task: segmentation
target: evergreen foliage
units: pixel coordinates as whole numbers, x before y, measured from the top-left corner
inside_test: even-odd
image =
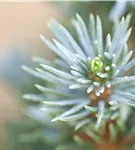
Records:
[[[44,36],[40,35],[42,40],[58,57],[53,63],[35,56],[33,60],[40,64],[39,67],[34,70],[25,66],[21,66],[25,71],[45,81],[47,86],[35,84],[36,88],[42,93],[38,94],[33,93],[23,95],[24,99],[38,103],[38,109],[52,118],[52,124],[55,122],[64,122],[75,129],[74,139],[78,144],[86,143],[89,141],[99,148],[102,142],[113,143],[118,148],[118,142],[123,146],[123,135],[125,134],[132,137],[134,132],[134,126],[130,118],[131,116],[134,120],[133,112],[135,104],[135,94],[134,89],[135,83],[135,76],[131,72],[135,64],[135,59],[130,60],[133,51],[129,51],[127,43],[131,32],[131,28],[129,28],[131,14],[127,15],[125,19],[124,16],[121,20],[114,23],[113,31],[104,38],[102,24],[101,20],[99,16],[95,18],[93,14],[90,14],[88,27],[84,22],[82,18],[77,14],[75,19],[71,21],[76,31],[78,39],[76,41],[68,30],[54,19],[52,19],[49,25],[50,29],[54,35],[53,42],[46,39]],[[70,145],[62,145],[55,150],[64,150]],[[75,149],[74,145],[71,144],[71,149]]]

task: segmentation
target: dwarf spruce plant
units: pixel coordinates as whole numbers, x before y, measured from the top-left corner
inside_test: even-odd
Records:
[[[109,133],[109,139],[113,140],[117,138],[118,133],[127,132],[125,123],[128,119],[128,110],[132,110],[135,105],[135,76],[130,73],[135,64],[135,59],[130,59],[132,55],[133,51],[129,51],[127,43],[132,30],[129,27],[131,17],[130,13],[125,19],[124,17],[119,21],[115,22],[112,33],[105,36],[103,35],[102,23],[98,15],[95,19],[94,14],[90,14],[88,26],[87,27],[82,18],[77,14],[75,19],[71,20],[76,31],[78,39],[75,39],[71,33],[63,26],[53,19],[50,21],[49,26],[54,36],[51,42],[42,35],[40,35],[42,40],[57,56],[53,63],[42,58],[36,57],[33,58],[34,61],[40,64],[40,66],[34,70],[25,66],[21,66],[25,71],[43,80],[46,82],[46,86],[34,84],[41,94],[25,94],[23,97],[28,100],[39,102],[42,107],[47,109],[49,114],[55,118],[52,118],[52,122],[59,121],[67,123],[75,128],[76,132],[82,131],[82,134],[75,134],[75,140],[82,139],[94,139],[94,141],[100,142],[108,137]],[[124,110],[124,113],[120,113]]]

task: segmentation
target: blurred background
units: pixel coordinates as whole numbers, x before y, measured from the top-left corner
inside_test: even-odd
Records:
[[[52,36],[48,28],[47,24],[51,18],[55,18],[63,24],[74,33],[71,28],[71,18],[75,17],[76,13],[78,13],[83,17],[86,22],[88,22],[89,14],[92,13],[101,17],[103,23],[104,35],[111,31],[112,24],[115,19],[132,12],[132,18],[131,25],[133,28],[132,34],[130,40],[128,44],[130,49],[134,49],[135,45],[135,1],[125,1],[121,2],[117,1],[108,1],[104,2],[98,1],[94,2],[94,1],[75,2],[69,1],[61,2],[56,1],[52,2],[0,2],[0,150],[32,150],[37,149],[39,150],[46,149],[50,150],[55,148],[55,144],[60,142],[61,138],[59,134],[58,135],[60,129],[56,127],[52,127],[51,130],[46,129],[44,123],[45,116],[36,110],[28,109],[27,113],[24,111],[27,106],[21,96],[25,93],[37,92],[34,87],[34,83],[43,82],[39,80],[22,71],[20,67],[23,64],[34,68],[35,64],[31,60],[31,56],[40,56],[47,59],[51,60],[56,56],[52,54],[40,39],[39,35],[41,34],[49,38]],[[53,145],[52,143],[53,139],[50,140],[47,134],[51,135],[55,138]],[[70,138],[70,135],[64,132],[63,137]],[[56,142],[56,138],[60,140]],[[61,129],[61,132],[66,131]],[[27,134],[30,132],[32,134]]]

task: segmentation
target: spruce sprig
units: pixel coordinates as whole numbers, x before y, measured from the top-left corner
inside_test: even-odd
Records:
[[[55,20],[53,18],[49,25],[50,29],[54,35],[53,43],[41,35],[40,36],[43,41],[58,57],[53,63],[37,57],[34,57],[34,61],[40,64],[41,68],[36,68],[36,70],[31,69],[25,66],[21,66],[24,70],[33,75],[46,81],[48,86],[44,88],[44,85],[35,85],[37,89],[43,93],[39,95],[33,94],[27,94],[23,97],[28,100],[32,100],[40,102],[41,106],[47,108],[55,109],[54,114],[56,117],[51,121],[63,121],[68,123],[74,125],[76,130],[81,128],[92,123],[96,123],[96,127],[99,127],[107,121],[112,120],[119,118],[119,114],[121,103],[125,103],[131,106],[135,106],[135,95],[134,90],[135,80],[135,76],[132,75],[126,76],[127,72],[134,67],[135,59],[129,60],[132,55],[133,51],[129,51],[128,48],[127,42],[131,33],[131,29],[129,26],[131,15],[129,14],[125,19],[124,17],[118,22],[114,25],[113,32],[112,36],[108,34],[105,41],[103,41],[103,34],[102,23],[98,15],[95,20],[95,17],[90,13],[88,28],[81,17],[77,14],[75,19],[72,20],[72,23],[77,33],[79,42],[78,44],[69,31]],[[110,128],[111,132],[113,129],[113,124]]]

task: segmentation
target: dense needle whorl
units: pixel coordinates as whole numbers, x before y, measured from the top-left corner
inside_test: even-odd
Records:
[[[125,76],[125,73],[135,65],[135,59],[129,60],[133,52],[128,50],[127,42],[131,32],[131,28],[128,30],[131,16],[130,13],[125,19],[124,17],[118,22],[114,24],[113,32],[112,37],[109,33],[106,38],[106,42],[103,42],[103,37],[102,24],[100,19],[97,15],[96,19],[92,14],[90,14],[88,28],[85,24],[82,18],[77,14],[77,19],[72,20],[72,23],[75,28],[79,42],[78,44],[69,31],[55,20],[51,20],[49,26],[55,37],[52,42],[48,40],[44,37],[42,35],[40,36],[43,41],[58,57],[53,63],[38,57],[34,57],[33,60],[39,63],[42,68],[36,68],[36,70],[31,69],[25,66],[21,67],[26,71],[41,79],[46,81],[47,87],[40,85],[35,85],[43,94],[39,95],[33,94],[28,94],[24,95],[24,98],[30,100],[41,102],[41,106],[48,110],[48,113],[53,113],[57,116],[51,121],[64,121],[74,125],[76,130],[86,125],[88,125],[96,122],[96,126],[99,127],[104,120],[108,120],[115,119],[119,117],[119,109],[121,102],[135,107],[135,92],[134,94],[135,86],[135,76]]]
[[[100,97],[100,94],[102,94],[107,91],[104,89],[109,88],[111,88],[111,84],[110,82],[113,78],[115,74],[116,77],[118,70],[115,70],[116,65],[114,63],[114,59],[116,55],[114,53],[112,57],[109,56],[108,52],[104,52],[103,56],[99,55],[97,56],[92,60],[90,57],[84,61],[82,68],[81,67],[82,72],[81,73],[79,69],[77,70],[76,62],[74,60],[75,64],[74,66],[71,66],[71,72],[74,76],[78,78],[77,81],[81,84],[87,84],[88,86],[87,93],[89,94],[94,91],[95,95],[95,97]],[[77,85],[71,85],[70,88],[72,89],[77,88]],[[83,59],[81,60],[85,60],[84,58],[78,55],[75,56]],[[78,64],[80,67],[81,65],[80,63],[80,65]],[[85,70],[83,69],[85,68]],[[84,70],[84,73],[83,71]]]

